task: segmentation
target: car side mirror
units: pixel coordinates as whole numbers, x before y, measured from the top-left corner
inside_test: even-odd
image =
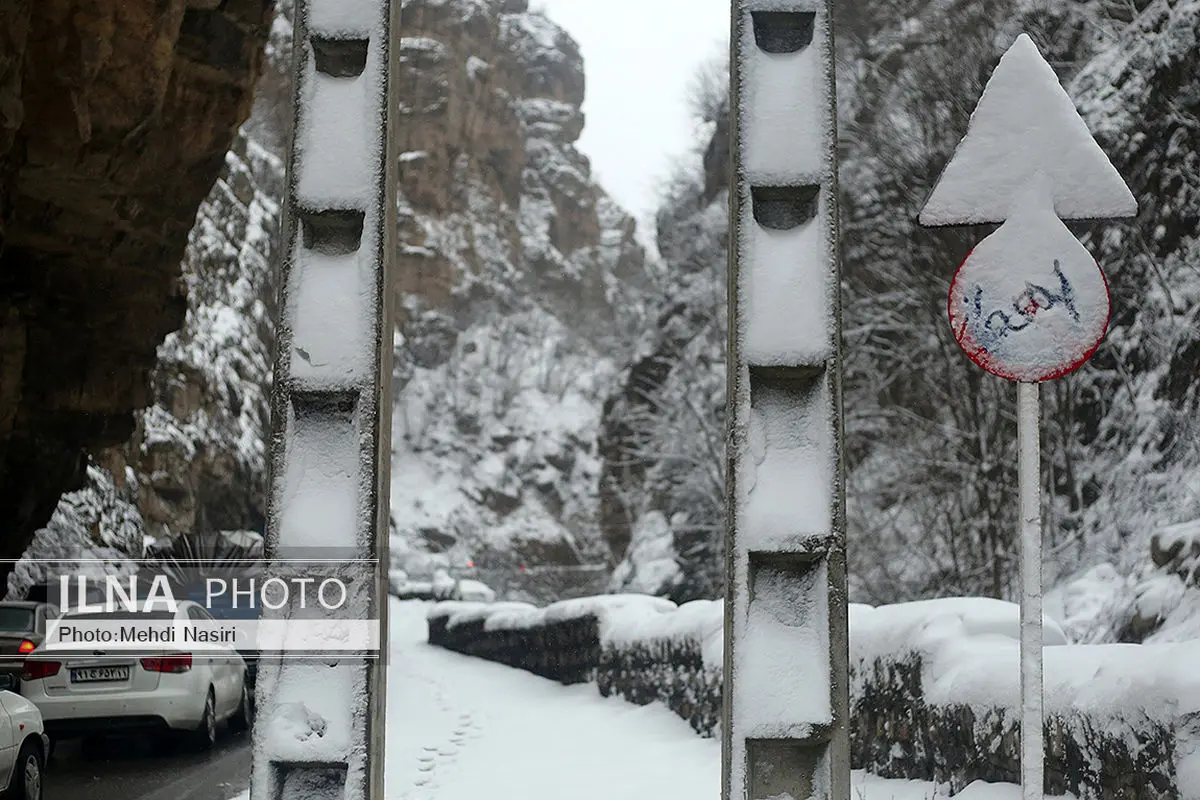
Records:
[[[19,691],[20,680],[17,675],[10,673],[0,673],[0,690],[10,691],[16,693]]]

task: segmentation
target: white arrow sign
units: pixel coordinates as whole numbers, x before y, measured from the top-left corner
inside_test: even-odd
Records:
[[[918,218],[926,226],[1004,223],[966,258],[953,279],[947,308],[956,340],[971,359],[986,371],[1018,382],[1018,440],[1021,564],[1021,779],[1023,800],[1042,800],[1044,783],[1042,621],[1042,528],[1040,502],[1040,410],[1038,382],[1061,376],[1089,359],[1106,332],[1109,313],[1108,287],[1100,267],[1061,220],[1135,216],[1137,201],[1092,136],[1056,76],[1028,35],[1023,35],[1008,49],[988,82],[969,123],[968,130]]]
[[[919,218],[924,226],[946,226],[1004,222],[1014,202],[1038,172],[1049,178],[1055,213],[1060,219],[1108,219],[1136,215],[1137,205],[1132,193],[1091,134],[1063,87],[1028,35],[1022,34],[1003,56],[988,83],[971,118],[967,132],[934,189]]]

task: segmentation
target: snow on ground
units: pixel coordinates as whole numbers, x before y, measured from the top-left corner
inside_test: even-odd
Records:
[[[390,800],[477,800],[481,797],[519,800],[613,800],[699,800],[719,797],[721,758],[719,740],[697,737],[685,722],[657,703],[641,708],[617,698],[602,698],[593,685],[563,686],[525,672],[426,645],[425,603],[393,601],[391,612],[391,657],[388,673],[388,719],[386,797]],[[888,780],[856,771],[853,776],[853,800],[945,800],[947,795],[924,781]],[[1013,800],[1020,797],[1018,786],[979,783],[956,796],[964,800]],[[247,800],[248,792],[235,799]]]
[[[692,800],[719,792],[720,754],[717,742],[696,737],[686,723],[661,706],[638,707],[613,698],[603,699],[591,684],[564,687],[532,674],[426,646],[423,606],[406,602],[392,607],[392,660],[388,672],[389,716],[387,791],[388,800],[471,800],[496,795],[497,787],[508,787],[523,800],[640,798]]]

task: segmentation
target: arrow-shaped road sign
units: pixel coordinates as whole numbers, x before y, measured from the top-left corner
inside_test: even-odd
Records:
[[[918,218],[926,226],[1004,223],[967,256],[953,279],[948,308],[954,336],[970,358],[986,371],[1018,382],[1018,416],[1021,567],[1021,779],[1023,800],[1042,800],[1044,783],[1042,617],[1042,541],[1040,499],[1039,382],[1071,372],[1089,358],[1106,333],[1109,311],[1108,286],[1098,265],[1061,220],[1133,217],[1138,209],[1132,193],[1092,136],[1056,76],[1028,35],[1021,35],[1001,59],[973,112],[967,132]]]
[[[934,189],[920,216],[920,224],[932,227],[1004,222],[1015,200],[1039,171],[1049,179],[1055,212],[1060,219],[1109,219],[1136,215],[1137,203],[1119,173],[1099,147],[1055,74],[1028,35],[1022,34],[1000,60],[972,115],[967,132]]]
[[[1081,366],[1097,348],[1106,331],[1110,309],[1107,283],[1100,268],[1061,220],[1110,218],[1136,215],[1137,203],[1124,181],[1090,133],[1058,79],[1029,36],[1022,34],[1003,56],[985,88],[963,137],[919,217],[924,226],[1004,223],[969,254],[953,278],[948,309],[954,336],[970,358],[984,370],[1011,380],[1032,383],[1059,377]]]

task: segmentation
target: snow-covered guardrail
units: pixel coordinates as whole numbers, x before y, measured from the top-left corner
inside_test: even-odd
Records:
[[[850,608],[851,654],[852,754],[854,765],[884,776],[938,781],[958,791],[976,780],[1016,782],[1019,760],[1018,607],[998,600],[966,598]],[[519,603],[438,603],[429,610],[429,643],[521,668],[567,684],[595,680],[602,695],[619,695],[634,703],[663,702],[703,735],[716,735],[720,716],[723,649],[723,610],[720,601],[698,601],[681,606],[641,595],[616,595],[560,602],[542,609]],[[1047,620],[1045,637],[1047,789],[1054,794],[1069,792],[1082,800],[1118,798],[1200,800],[1200,642],[1175,645],[1068,645],[1060,628]]]
[[[600,662],[602,643],[615,626],[619,628],[649,615],[667,614],[677,607],[671,602],[641,595],[612,595],[563,601],[541,609],[522,603],[499,603],[445,602],[435,605],[428,616],[430,643],[469,655],[480,656],[568,684],[591,681]]]

